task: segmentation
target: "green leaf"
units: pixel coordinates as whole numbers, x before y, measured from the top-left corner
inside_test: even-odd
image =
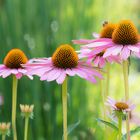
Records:
[[[68,127],[68,136],[80,123],[80,119],[79,121],[74,124],[73,124],[69,126]]]
[[[74,124],[68,126],[68,130],[67,134],[69,135],[80,123],[80,120]],[[63,135],[62,138],[63,140]]]
[[[118,131],[118,127],[113,124],[114,123],[108,122],[98,118],[97,121],[102,123],[112,128],[116,131]]]
[[[139,126],[134,129],[130,131],[130,135],[132,136],[140,132],[140,126]],[[123,138],[122,140],[126,140],[127,134],[125,134],[124,133]]]

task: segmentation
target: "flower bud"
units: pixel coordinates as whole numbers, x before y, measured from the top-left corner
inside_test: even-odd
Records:
[[[33,113],[34,105],[24,105],[20,104],[20,106],[21,112],[23,117],[28,117],[33,118]]]
[[[1,123],[0,124],[0,134],[3,135],[8,135],[9,137],[10,131],[10,123],[7,123],[3,122]]]

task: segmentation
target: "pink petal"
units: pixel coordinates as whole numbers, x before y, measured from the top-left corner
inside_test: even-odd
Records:
[[[52,81],[56,79],[60,76],[61,72],[61,69],[55,68],[57,69],[54,69],[48,72],[46,76],[47,77],[47,81]]]
[[[42,67],[36,68],[29,70],[28,70],[27,74],[32,75],[36,75],[40,76],[49,71],[53,69],[55,67],[49,66],[47,67]]]
[[[91,82],[94,83],[96,83],[97,82],[95,78],[92,76],[90,76],[85,79]]]
[[[18,68],[18,72],[25,73],[28,71],[25,69],[20,68],[19,70]]]
[[[135,45],[129,45],[127,46],[129,50],[136,52],[139,52],[140,50],[140,48]]]
[[[111,47],[107,49],[106,50],[103,56],[104,58],[109,56],[112,55],[112,54],[116,48],[117,47],[112,46],[114,47]]]
[[[4,70],[4,71],[0,73],[0,77],[1,75],[4,79],[5,78],[11,74],[11,71],[9,70]]]
[[[100,38],[100,34],[94,32],[93,34],[92,32],[92,36],[95,38]]]
[[[73,40],[71,41],[75,44],[87,44],[93,42],[94,40],[85,39],[82,39],[78,40]]]
[[[72,70],[80,77],[86,79],[87,78],[87,74],[81,69],[80,68],[76,68]]]
[[[22,77],[22,73],[19,73],[15,75],[17,79],[20,79]]]
[[[98,56],[97,56],[94,61],[94,65],[98,67],[100,61],[100,57]]]
[[[109,47],[113,46],[112,45],[112,41],[111,40],[107,41],[103,42],[104,41],[99,42],[95,42],[85,45],[82,46],[90,48],[102,47],[106,47],[104,46]]]
[[[18,74],[19,73],[17,69],[8,69],[10,70],[12,74]]]
[[[125,60],[130,56],[130,50],[125,46],[122,51],[121,53],[121,57],[124,61]]]
[[[62,84],[64,81],[66,77],[66,73],[65,70],[62,70],[60,75],[56,80],[56,81],[58,84]]]
[[[106,62],[104,58],[101,58],[99,63],[99,67],[102,68],[103,68]]]
[[[91,55],[95,55],[99,54],[99,53],[104,51],[105,49],[106,51],[106,47],[98,47],[94,49],[88,54]]]
[[[69,76],[74,76],[76,74],[74,70],[70,69],[66,69],[66,74],[71,75]]]
[[[112,50],[112,55],[118,55],[121,51],[123,47],[122,45],[115,45],[117,46],[113,46],[115,47],[113,51]]]

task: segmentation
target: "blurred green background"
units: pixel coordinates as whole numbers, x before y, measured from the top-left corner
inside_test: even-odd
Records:
[[[61,44],[68,43],[72,44],[71,39],[92,38],[92,32],[99,32],[103,21],[107,20],[111,22],[117,22],[122,19],[132,19],[138,28],[140,24],[139,16],[140,17],[140,0],[105,0],[107,1],[101,0],[0,0],[0,63],[2,63],[4,57],[9,50],[13,48],[19,48],[23,50],[29,58],[38,57],[50,57],[56,48]],[[29,140],[62,140],[62,118],[61,95],[61,86],[56,84],[56,82],[46,83],[48,82],[40,82],[38,77],[35,77],[33,81],[29,80],[27,77],[23,77],[19,82],[18,93],[17,120],[18,136],[18,140],[23,140],[24,121],[20,114],[19,104],[35,104],[34,119],[30,121],[29,134]],[[108,128],[107,132],[104,126],[96,121],[96,118],[103,118],[103,108],[102,97],[99,84],[94,85],[78,77],[69,78],[68,97],[69,100],[68,105],[68,125],[79,124],[69,135],[69,140],[115,140],[111,134],[112,131]],[[0,108],[0,121],[11,121],[11,87],[12,78],[9,77],[5,79],[0,78],[0,95],[4,97],[4,104]],[[124,96],[122,69],[121,65],[117,64],[112,64],[111,69],[110,96],[119,99],[123,98]],[[139,85],[140,79],[139,72],[140,68],[138,59],[134,59],[131,61],[130,74],[130,90],[131,98],[135,103],[139,105],[140,95],[140,89]],[[132,137],[132,140],[136,140],[140,139],[139,135]],[[136,112],[139,114],[140,110],[137,106]],[[10,136],[7,140],[12,140],[12,136]],[[137,126],[132,124],[132,128]]]

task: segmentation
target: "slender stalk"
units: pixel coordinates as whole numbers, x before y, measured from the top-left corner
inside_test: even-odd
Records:
[[[29,117],[25,117],[25,122],[24,135],[24,140],[27,140],[28,138],[28,127],[29,121]]]
[[[64,140],[67,140],[67,78],[66,76],[65,80],[62,85],[62,97],[63,111],[63,134]]]
[[[2,135],[2,140],[6,140],[6,135]]]
[[[16,111],[17,97],[17,89],[18,81],[16,77],[14,75],[13,77],[13,83],[12,96],[12,122],[13,136],[13,140],[17,140],[16,124]]]
[[[118,120],[118,127],[119,129],[118,140],[122,140],[122,115],[119,115]]]
[[[128,101],[129,99],[129,88],[128,75],[128,60],[124,61],[123,62],[123,70],[124,80],[125,94],[125,100]],[[130,132],[129,119],[129,114],[128,112],[128,116],[126,120],[126,126],[127,136],[127,140],[130,140]]]
[[[104,105],[105,101],[105,95],[103,91],[104,91],[103,88],[103,82],[104,81],[100,80],[100,90],[102,97],[103,109],[104,120],[105,120],[106,112],[105,103]]]
[[[109,96],[109,92],[110,78],[110,65],[111,64],[107,63],[107,67],[106,72],[107,70],[106,80],[106,84],[105,95],[106,97]]]

